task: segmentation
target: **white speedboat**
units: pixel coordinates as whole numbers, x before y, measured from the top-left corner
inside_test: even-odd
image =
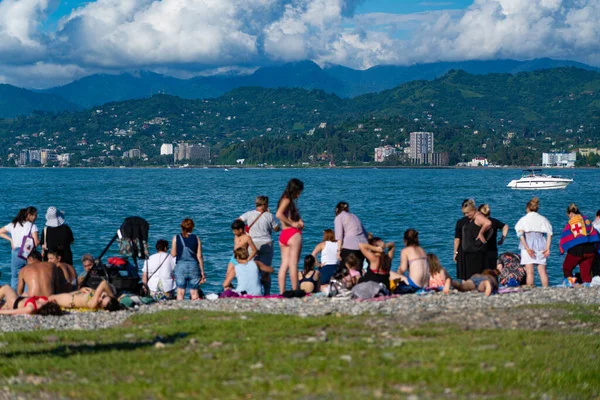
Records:
[[[573,182],[573,179],[543,174],[541,170],[529,169],[531,170],[524,170],[521,178],[517,180],[513,180],[506,186],[513,189],[520,190],[538,190],[561,189],[565,189],[569,184]]]

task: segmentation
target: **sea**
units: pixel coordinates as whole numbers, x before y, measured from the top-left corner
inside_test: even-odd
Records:
[[[540,197],[540,213],[548,218],[553,225],[554,233],[548,267],[551,284],[559,284],[562,280],[562,257],[559,252],[558,238],[567,221],[566,207],[574,201],[585,215],[593,217],[600,206],[600,169],[572,169],[545,171],[575,179],[565,190],[515,191],[506,187],[510,180],[519,178],[522,170],[507,168],[455,169],[412,168],[400,169],[370,168],[358,169],[271,169],[229,168],[158,169],[128,168],[109,169],[75,168],[0,168],[1,201],[0,224],[4,225],[10,222],[21,208],[34,205],[38,210],[37,228],[44,229],[46,208],[53,205],[66,213],[66,222],[74,232],[75,242],[72,246],[76,270],[81,273],[80,257],[86,252],[98,256],[110,241],[125,218],[129,216],[141,216],[150,223],[150,246],[154,253],[154,245],[158,239],[170,239],[179,232],[181,219],[192,218],[196,225],[195,233],[202,239],[207,281],[203,288],[205,293],[219,291],[233,247],[233,238],[230,228],[231,222],[253,207],[256,195],[269,195],[271,210],[275,212],[277,201],[290,178],[300,178],[306,187],[299,200],[299,208],[305,224],[302,257],[309,254],[322,239],[324,229],[333,228],[335,206],[340,201],[349,202],[351,212],[359,216],[367,231],[388,241],[394,241],[399,247],[393,261],[394,269],[398,267],[403,234],[407,228],[416,228],[425,251],[436,253],[451,276],[455,276],[456,267],[452,260],[455,222],[462,216],[460,206],[463,199],[472,198],[479,204],[490,204],[492,216],[510,225],[509,236],[499,251],[518,251],[518,241],[513,228],[520,217],[524,215],[526,203],[534,196]],[[10,282],[10,247],[8,242],[0,239],[0,283]],[[280,253],[277,245],[273,264],[276,269],[280,266]],[[118,246],[113,244],[106,256],[118,255]]]

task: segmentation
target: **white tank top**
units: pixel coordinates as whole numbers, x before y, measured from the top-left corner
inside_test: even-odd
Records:
[[[327,241],[324,248],[321,253],[321,261],[322,265],[334,265],[338,263],[337,253],[338,247],[338,243],[336,242]]]

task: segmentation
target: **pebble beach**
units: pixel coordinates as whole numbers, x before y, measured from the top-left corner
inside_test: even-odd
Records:
[[[336,317],[364,315],[373,316],[394,316],[390,319],[412,325],[432,323],[455,324],[467,329],[491,329],[498,328],[543,329],[547,327],[573,328],[568,321],[568,311],[553,306],[562,305],[597,305],[600,313],[600,288],[522,288],[515,292],[487,297],[480,293],[474,292],[444,294],[440,293],[429,293],[425,295],[409,295],[364,301],[320,296],[312,296],[299,299],[228,299],[187,301],[171,301],[139,306],[128,310],[110,313],[105,311],[89,312],[71,312],[59,317],[47,316],[0,316],[0,332],[18,332],[38,330],[91,330],[104,329],[122,324],[129,317],[138,314],[178,310],[196,310],[229,313],[258,313],[301,316],[305,317],[330,315]],[[578,323],[578,327],[585,327],[585,323]]]

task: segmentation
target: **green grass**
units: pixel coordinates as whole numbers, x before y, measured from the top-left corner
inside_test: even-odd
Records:
[[[496,330],[464,330],[451,326],[423,326],[407,329],[402,323],[383,316],[301,318],[297,317],[251,314],[243,315],[190,311],[173,311],[166,313],[135,315],[123,327],[89,332],[36,332],[0,335],[0,388],[35,397],[38,392],[81,399],[120,398],[126,399],[229,398],[314,398],[339,399],[404,398],[414,394],[427,398],[433,397],[538,398],[545,394],[552,398],[597,398],[600,393],[599,337],[583,332]],[[589,309],[581,314],[588,322],[599,323],[599,318]],[[166,344],[161,349],[155,346],[157,340]]]

